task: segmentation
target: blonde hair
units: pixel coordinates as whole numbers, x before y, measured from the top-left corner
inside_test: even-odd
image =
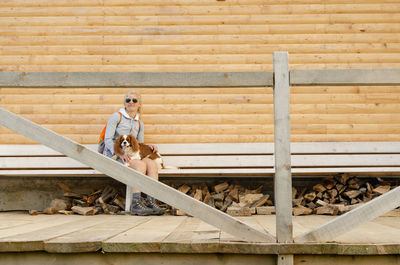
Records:
[[[125,104],[125,99],[130,97],[131,94],[135,94],[141,105],[142,101],[141,100],[141,95],[139,90],[133,89],[130,90],[126,93],[124,97],[124,101],[123,101]],[[140,119],[142,115],[142,106],[140,105],[140,107],[138,108],[138,112]]]

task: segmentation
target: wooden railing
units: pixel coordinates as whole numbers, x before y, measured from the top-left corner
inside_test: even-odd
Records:
[[[236,87],[257,86],[264,87],[269,86],[274,88],[275,164],[275,176],[276,238],[269,234],[260,232],[238,220],[148,177],[122,165],[83,146],[14,114],[4,109],[0,109],[0,124],[68,156],[75,159],[128,185],[133,186],[162,201],[244,240],[282,243],[320,241],[327,241],[355,227],[399,206],[400,202],[400,186],[385,194],[293,240],[292,223],[292,190],[290,136],[290,86],[315,85],[400,85],[400,69],[376,69],[316,70],[297,70],[289,71],[288,58],[288,52],[275,52],[274,57],[274,72],[208,73],[55,73],[32,73],[0,72],[0,87],[177,87]],[[277,264],[293,264],[293,255],[279,255]]]
[[[365,86],[374,85],[400,85],[400,69],[355,69],[333,70],[288,70],[288,53],[284,52],[276,52],[274,55],[274,76],[275,80],[274,87],[275,132],[275,182],[277,222],[277,243],[293,242],[292,226],[291,219],[291,196],[286,195],[291,194],[290,135],[289,86],[322,85],[326,86],[351,85]],[[294,239],[294,242],[325,241],[331,240],[339,235],[344,233],[397,207],[400,205],[400,186],[388,193],[379,197],[360,207],[337,218],[330,222]]]

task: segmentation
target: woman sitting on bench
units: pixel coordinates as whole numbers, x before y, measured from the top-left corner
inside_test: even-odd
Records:
[[[121,108],[119,112],[113,113],[107,124],[104,140],[105,144],[104,155],[111,157],[114,155],[113,145],[118,136],[131,134],[135,136],[139,143],[143,143],[144,139],[144,128],[143,123],[139,120],[139,116],[141,113],[141,100],[140,93],[135,90],[130,90],[124,97],[124,108]],[[161,215],[165,212],[156,203],[155,198],[148,196],[147,197],[144,205],[142,202],[141,192],[138,190],[132,189],[133,192],[130,210],[131,215]],[[142,160],[132,159],[127,155],[119,156],[119,157],[118,161],[129,164],[128,166],[154,179],[158,180],[158,169],[156,163],[147,157]],[[154,152],[158,151],[156,146],[152,145],[151,146]],[[129,200],[129,194],[125,197]]]

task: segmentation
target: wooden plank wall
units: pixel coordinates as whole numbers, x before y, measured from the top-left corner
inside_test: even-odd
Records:
[[[1,0],[0,5],[0,71],[94,71],[153,72],[240,71],[272,71],[272,51],[289,51],[290,69],[400,68],[400,2],[396,0],[211,0],[38,0]],[[158,143],[207,142],[273,142],[273,108],[272,88],[142,88],[144,114],[142,118],[146,126],[146,142]],[[291,87],[291,125],[292,141],[400,141],[400,86],[346,87]],[[96,143],[98,135],[111,113],[119,109],[126,88],[23,88],[0,88],[0,106],[17,113],[81,143]],[[0,144],[32,143],[31,141],[4,128],[0,128]]]

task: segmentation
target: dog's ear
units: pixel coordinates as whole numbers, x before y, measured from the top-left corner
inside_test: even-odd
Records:
[[[123,138],[121,134],[116,140],[114,143],[114,154],[122,155],[121,145],[122,139]]]
[[[135,152],[139,150],[139,144],[135,137],[132,135],[128,135],[127,139],[129,143],[130,143],[132,148]]]

